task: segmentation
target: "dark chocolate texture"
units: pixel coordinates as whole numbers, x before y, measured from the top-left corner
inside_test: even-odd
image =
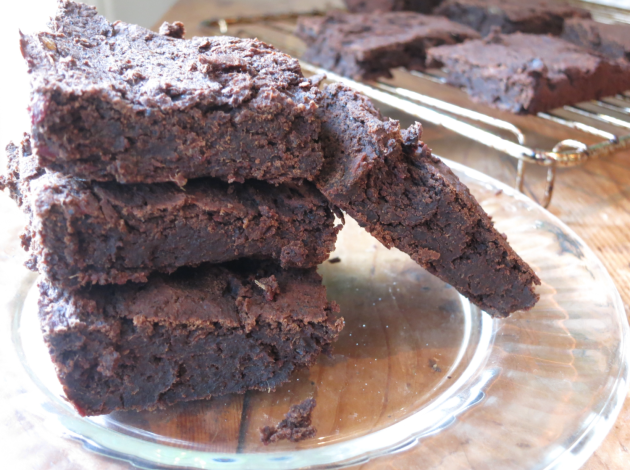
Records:
[[[452,20],[471,27],[480,32],[483,36],[487,35],[495,28],[499,28],[501,32],[508,34],[516,32],[522,32],[536,34],[544,34],[561,35],[565,19],[575,17],[590,18],[590,13],[586,10],[569,4],[560,0],[446,0],[434,10],[434,14],[446,16]]]
[[[325,164],[316,184],[328,199],[345,211],[387,247],[397,247],[430,272],[450,284],[474,303],[492,315],[505,316],[517,310],[532,308],[538,299],[533,287],[540,282],[533,270],[515,253],[468,190],[449,169],[420,141],[421,129],[419,123],[401,133],[397,121],[383,119],[367,98],[340,84],[326,86],[320,109],[322,124],[322,144],[325,151]]]
[[[343,0],[347,7],[351,12],[366,13],[374,12],[378,11],[382,12],[393,11],[412,11],[422,13],[431,13],[434,8],[442,2],[442,0]]]
[[[532,114],[562,106],[611,95],[630,89],[630,64],[610,59],[602,55],[555,37],[517,33],[509,35],[493,34],[481,40],[475,40],[452,46],[439,46],[428,51],[429,66],[443,66],[447,73],[447,81],[454,85],[464,87],[474,100],[508,111],[521,114]]]
[[[316,405],[316,400],[313,398],[308,398],[299,404],[291,406],[284,419],[277,426],[266,426],[260,429],[261,441],[264,445],[282,440],[289,440],[292,442],[296,442],[315,437],[317,432],[316,428],[311,425],[312,420],[311,417],[312,412]]]
[[[82,178],[103,181],[115,180],[126,183],[176,182],[182,186],[187,179],[208,176],[239,182],[252,178],[276,183],[303,178],[312,180],[322,164],[322,154],[318,141],[319,123],[315,116],[319,90],[303,77],[298,61],[258,40],[223,37],[180,39],[121,22],[110,23],[91,6],[60,0],[58,15],[50,21],[50,31],[21,37],[21,51],[27,62],[32,86],[30,109],[34,141],[42,166]],[[165,33],[178,36],[180,32],[176,24],[165,28]]]
[[[269,391],[287,380],[293,370],[311,365],[322,351],[327,351],[343,326],[343,320],[336,317],[338,306],[326,300],[325,290],[315,270],[282,270],[272,264],[249,262],[224,265],[205,265],[196,269],[185,268],[169,276],[160,274],[152,276],[146,284],[129,283],[122,286],[95,286],[70,293],[43,280],[39,283],[40,294],[39,309],[44,338],[67,397],[82,415],[97,415],[119,410],[136,410],[161,408],[174,403],[251,390]],[[254,280],[273,276],[278,280],[279,293],[273,301],[268,301]]]
[[[382,76],[391,77],[390,68],[403,67],[412,70],[423,70],[425,66],[426,50],[431,47],[446,44],[455,44],[471,38],[478,38],[479,34],[470,28],[451,21],[443,17],[434,17],[411,12],[399,12],[364,14],[351,14],[336,12],[322,18],[304,18],[299,20],[296,32],[309,45],[303,56],[304,60],[320,66],[335,73],[353,78],[374,79]]]
[[[562,38],[577,45],[591,49],[600,53],[612,59],[625,59],[630,61],[630,25],[626,24],[604,24],[588,19],[574,18],[566,21],[565,20]]]
[[[9,173],[3,184],[10,186],[12,196],[28,215],[28,225],[23,236],[23,243],[31,255],[27,265],[46,275],[51,281],[69,288],[90,283],[123,283],[130,280],[142,283],[152,271],[171,272],[181,266],[212,262],[216,263],[244,257],[271,258],[279,260],[284,267],[311,267],[324,261],[333,249],[338,230],[329,203],[310,182],[299,185],[291,183],[275,186],[259,181],[228,184],[216,179],[207,178],[192,180],[182,189],[173,183],[160,183],[125,185],[114,182],[103,183],[82,181],[39,168],[27,136],[20,147],[9,145]]]

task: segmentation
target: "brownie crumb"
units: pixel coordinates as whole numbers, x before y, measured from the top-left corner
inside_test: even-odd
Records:
[[[297,405],[292,405],[284,419],[276,426],[267,426],[260,428],[261,438],[261,442],[265,445],[285,439],[296,442],[310,438],[315,437],[317,430],[311,424],[311,414],[316,404],[315,398],[309,398]]]
[[[268,301],[274,301],[276,295],[280,294],[279,286],[275,276],[271,274],[271,276],[254,281],[265,293],[265,299]]]
[[[439,366],[437,361],[435,358],[431,358],[430,360],[429,358],[429,364],[433,371],[438,372],[438,373],[443,371],[442,370]]]
[[[341,262],[341,259],[339,257],[335,257],[330,259],[329,258],[329,263],[334,264]]]
[[[185,28],[182,22],[177,21],[173,23],[164,22],[159,29],[159,34],[165,36],[178,39],[183,39],[185,35]]]

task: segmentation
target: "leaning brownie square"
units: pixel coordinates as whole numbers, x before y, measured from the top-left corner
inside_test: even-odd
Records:
[[[423,70],[425,66],[426,50],[431,47],[446,44],[456,44],[467,39],[480,37],[476,31],[442,17],[429,16],[411,12],[398,12],[363,14],[350,14],[337,12],[322,18],[306,17],[298,21],[296,34],[308,43],[308,47],[302,58],[307,61],[344,76],[360,79],[374,79],[382,76],[389,77],[391,68],[402,67],[415,70]]]

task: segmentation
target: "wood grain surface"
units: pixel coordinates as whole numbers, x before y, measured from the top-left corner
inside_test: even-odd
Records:
[[[605,264],[620,292],[628,315],[630,300],[630,158],[629,151],[579,167],[559,170],[554,198],[549,209],[583,238]],[[35,424],[21,420],[19,411],[0,407],[0,422],[6,425],[0,428],[0,443],[11,442],[11,449],[6,449],[10,465],[4,468],[37,469],[52,468],[65,470],[78,469],[112,470],[132,467],[128,464],[85,451],[80,444],[63,437],[40,433]],[[325,5],[315,0],[298,1],[284,0],[181,0],[156,24],[154,30],[164,21],[182,21],[186,25],[187,37],[209,33],[199,25],[204,19],[235,15],[299,11],[339,6],[340,2],[329,2]],[[193,412],[189,423],[185,417],[169,423],[180,432],[184,428],[192,440],[202,442],[214,441],[223,450],[235,450],[228,444],[233,441],[250,448],[259,444],[237,439],[242,427],[254,426],[263,420],[257,413],[265,415],[265,422],[283,419],[275,415],[277,407],[265,406],[268,394],[224,397],[229,415],[218,415],[206,419],[223,419],[232,423],[230,435],[208,436],[206,429],[213,428],[195,421]],[[515,160],[481,145],[456,136],[451,131],[425,124],[424,139],[437,154],[462,163],[509,184],[513,184],[516,173]],[[630,399],[628,398],[619,418],[601,446],[582,468],[589,470],[613,469],[618,470],[630,468]],[[472,468],[460,443],[454,443],[448,462],[418,462],[412,449],[385,459],[376,459],[357,467],[363,470],[433,468],[465,469]],[[0,217],[10,221],[0,233],[3,260],[16,256],[17,244],[12,241],[22,222],[5,196],[0,196]],[[529,168],[525,192],[536,201],[543,195],[545,171],[540,168]],[[553,125],[541,125],[540,135],[553,139],[556,134]],[[411,118],[382,107],[383,112],[408,124]],[[7,294],[13,287],[9,275],[0,280],[0,286]],[[7,345],[0,345],[0,365],[5,355]],[[332,396],[317,399],[332,402],[343,398]],[[305,379],[299,386],[307,389],[312,386]],[[11,435],[7,434],[7,423],[11,423]],[[409,363],[399,363],[399,368],[409,367]],[[441,92],[439,87],[434,90],[437,97]],[[258,400],[254,407],[248,400]],[[379,408],[379,403],[367,404]],[[6,327],[8,322],[4,321],[0,327]],[[468,105],[464,96],[461,101]]]

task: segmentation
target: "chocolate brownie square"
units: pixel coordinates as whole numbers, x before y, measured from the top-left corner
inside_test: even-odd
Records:
[[[389,11],[413,11],[421,13],[431,13],[434,8],[442,2],[442,0],[343,0],[347,8],[352,12],[368,13],[378,11],[384,12]]]
[[[318,140],[319,123],[315,116],[319,90],[303,77],[298,61],[258,40],[226,37],[196,37],[190,40],[155,33],[141,27],[121,22],[110,23],[91,6],[62,0],[56,17],[51,20],[49,31],[21,37],[21,51],[27,62],[32,84],[30,108],[33,138],[42,166],[86,179],[129,183],[176,182],[182,186],[187,179],[207,176],[241,182],[250,178],[278,183],[298,179],[312,179],[321,167],[323,157]]]
[[[197,265],[206,262],[217,263],[245,257],[278,259],[283,267],[311,267],[323,262],[333,249],[338,231],[330,205],[312,183],[275,185],[253,180],[242,184],[225,182],[210,178],[191,180],[183,189],[172,183],[132,184],[126,185],[114,182],[90,182],[43,170],[38,165],[27,136],[20,147],[8,145],[9,175],[0,180],[0,188],[5,185],[10,188],[12,196],[28,216],[28,224],[22,239],[31,256],[26,265],[43,273],[53,282],[67,289],[91,283],[123,283],[128,281],[143,282],[152,271],[172,272],[181,266]]]
[[[430,66],[444,66],[448,82],[454,85],[464,87],[474,100],[504,110],[520,114],[533,114],[559,107],[618,93],[630,89],[630,66],[607,58],[602,55],[560,39],[550,36],[517,33],[509,35],[494,34],[481,40],[469,41],[461,45],[436,47],[428,51],[428,60]]]
[[[624,24],[604,24],[589,19],[573,18],[565,21],[562,38],[577,45],[585,47],[598,52],[612,59],[623,59],[630,60],[630,25]]]
[[[492,315],[505,316],[517,310],[531,308],[539,298],[533,287],[541,282],[534,272],[512,249],[503,235],[497,232],[491,220],[467,189],[449,169],[420,140],[421,128],[418,123],[401,133],[398,121],[384,119],[366,97],[340,84],[326,86],[319,112],[322,120],[322,143],[325,153],[325,164],[316,184],[329,200],[344,210],[369,232],[387,247],[397,247],[430,272],[450,284],[475,304]]]
[[[304,60],[339,74],[353,78],[373,79],[383,76],[387,77],[391,76],[389,69],[402,66],[414,70],[424,70],[425,64],[426,50],[431,47],[446,44],[455,44],[471,38],[479,38],[478,32],[442,17],[427,16],[411,12],[390,12],[388,13],[354,14],[334,13],[319,19],[308,18],[299,20],[296,33],[307,42],[308,47],[303,56]]]
[[[452,20],[468,26],[478,31],[484,36],[488,35],[494,28],[499,28],[501,32],[506,33],[523,32],[527,33],[561,35],[565,19],[575,17],[590,18],[590,13],[586,10],[569,4],[563,1],[552,0],[446,0],[434,10],[434,14],[446,16]]]
[[[101,415],[117,410],[135,410],[160,408],[179,402],[253,390],[271,391],[287,380],[295,369],[311,366],[322,351],[328,351],[343,327],[343,319],[335,317],[338,309],[335,303],[327,301],[325,288],[315,270],[281,269],[273,264],[248,261],[222,265],[205,265],[194,269],[184,268],[169,276],[161,274],[152,275],[146,284],[95,286],[70,293],[44,280],[40,281],[39,313],[44,338],[67,397],[81,415]]]

